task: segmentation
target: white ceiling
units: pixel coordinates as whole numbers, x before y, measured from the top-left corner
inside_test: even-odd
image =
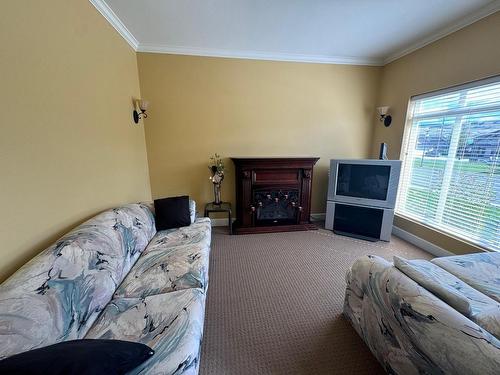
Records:
[[[287,0],[90,0],[128,41],[138,51],[262,59],[382,65],[499,10],[500,0]]]

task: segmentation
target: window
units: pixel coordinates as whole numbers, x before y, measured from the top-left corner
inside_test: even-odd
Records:
[[[457,237],[464,239],[489,250],[500,251],[500,76],[490,79],[472,83],[437,92],[412,97],[407,116],[407,124],[402,152],[403,164],[400,187],[396,208],[398,214]]]

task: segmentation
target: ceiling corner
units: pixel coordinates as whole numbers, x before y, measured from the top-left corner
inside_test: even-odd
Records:
[[[136,52],[140,43],[137,40],[134,36],[121,21],[118,17],[113,11],[106,3],[104,0],[88,0],[106,19],[125,40]]]
[[[500,0],[495,0],[486,6],[448,26],[439,30],[431,35],[419,40],[416,42],[390,55],[384,59],[384,66],[400,58],[428,45],[476,22],[486,17],[495,13],[500,10]]]

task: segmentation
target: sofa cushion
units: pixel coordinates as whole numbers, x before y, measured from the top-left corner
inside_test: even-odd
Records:
[[[135,368],[151,357],[154,353],[151,348],[143,344],[117,340],[71,340],[21,353],[0,361],[0,373],[4,374],[41,375],[94,374],[123,374]]]
[[[466,316],[471,316],[472,310],[468,298],[459,290],[466,285],[454,276],[435,265],[425,260],[407,260],[394,255],[394,266],[413,280],[435,295],[461,313]]]
[[[0,334],[2,341],[0,348],[0,358],[36,348],[67,340],[82,338],[105,306],[111,299],[114,292],[151,238],[155,234],[154,221],[151,211],[145,205],[133,204],[103,212],[74,229],[26,264],[0,286]]]
[[[155,200],[154,203],[156,218],[156,228],[158,231],[167,229],[183,227],[191,224],[191,219],[189,205],[189,196],[180,196],[178,197],[169,197]]]
[[[500,304],[495,301],[495,304],[480,306],[483,308],[473,309],[473,315],[471,319],[483,328],[500,340]]]
[[[394,265],[402,272],[432,293],[496,337],[500,339],[500,303],[483,294],[438,266],[426,260],[408,260],[395,256],[394,259]]]
[[[201,288],[206,290],[208,283],[208,273],[211,229],[209,221],[198,219],[194,224],[174,231],[161,231],[157,233],[135,265],[115,293],[115,297],[141,297],[189,288]],[[173,238],[183,238],[185,242],[174,240]],[[179,237],[173,235],[174,233],[183,235]]]
[[[115,297],[143,297],[151,295],[190,288],[200,288],[205,290],[208,282],[208,267],[209,249],[198,245],[188,245],[175,247],[163,250],[150,251],[139,258],[137,262],[115,293]]]
[[[203,331],[205,293],[200,289],[188,289],[169,293],[156,295],[143,298],[123,298],[115,299],[108,305],[94,325],[87,334],[86,338],[99,339],[115,339],[138,342],[148,345],[155,351],[154,356],[129,374],[197,374],[199,363],[200,347]]]
[[[500,303],[500,253],[485,253],[487,252],[467,255],[435,258],[431,261],[437,265],[446,270],[474,288],[492,298]]]
[[[163,248],[163,249],[177,246],[181,246],[204,242],[202,243],[210,245],[211,237],[211,222],[209,218],[203,217],[201,218],[197,218],[194,223],[188,226],[184,227],[171,229],[158,232],[153,242],[147,247],[145,251],[150,251]]]

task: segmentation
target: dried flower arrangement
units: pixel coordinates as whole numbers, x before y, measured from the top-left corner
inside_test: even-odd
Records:
[[[208,167],[212,175],[209,179],[213,183],[214,189],[214,204],[221,204],[221,184],[224,178],[224,164],[222,158],[219,154],[215,153],[214,155],[210,157],[210,163]]]

